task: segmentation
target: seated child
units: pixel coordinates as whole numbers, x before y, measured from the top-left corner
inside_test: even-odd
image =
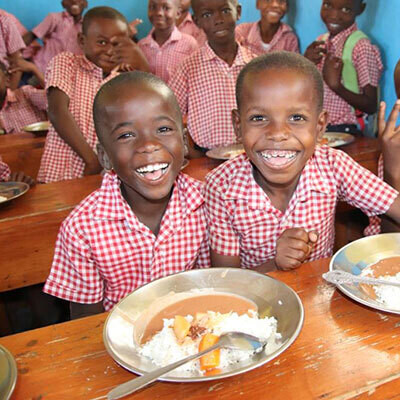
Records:
[[[189,269],[210,266],[202,183],[180,172],[184,158],[183,124],[178,104],[172,92],[161,79],[150,74],[136,71],[122,74],[105,84],[98,93],[94,101],[94,116],[96,131],[99,138],[99,156],[106,171],[101,188],[90,195],[75,209],[63,223],[58,236],[52,268],[44,289],[45,292],[71,302],[72,318],[111,309],[117,302],[136,288],[157,278]]]
[[[79,39],[84,55],[77,55],[67,52],[61,53],[52,59],[47,70],[46,83],[49,106],[49,115],[52,125],[48,133],[38,175],[38,181],[43,183],[78,178],[84,175],[96,174],[100,172],[101,168],[95,151],[97,139],[93,124],[92,109],[94,97],[101,85],[117,73],[115,69],[121,64],[128,64],[137,69],[148,69],[147,62],[137,45],[131,41],[127,22],[124,16],[117,11],[109,7],[94,7],[86,13],[83,20],[82,33],[79,34]]]
[[[358,30],[355,20],[364,10],[366,5],[363,0],[322,0],[321,17],[328,30],[328,34],[322,35],[306,49],[305,56],[317,65],[323,76],[324,82],[324,109],[328,110],[329,118],[328,131],[356,133],[360,132],[355,110],[370,114],[376,113],[377,109],[378,84],[383,70],[383,66],[378,48],[371,43],[367,36]]]
[[[192,5],[194,13],[193,17],[198,26],[203,29],[207,37],[207,44],[182,63],[169,83],[178,99],[183,115],[187,114],[187,124],[190,137],[194,142],[190,157],[202,156],[208,149],[227,144],[238,142],[231,123],[231,110],[236,107],[235,92],[235,84],[237,76],[243,67],[255,56],[251,51],[237,43],[235,39],[235,25],[241,14],[241,7],[236,0],[193,0]]]
[[[232,114],[236,133],[242,141],[246,153],[226,162],[208,175],[206,179],[206,208],[210,232],[211,260],[213,266],[239,266],[266,271],[276,268],[284,270],[298,267],[302,262],[331,256],[334,242],[334,222],[336,205],[339,199],[359,208],[369,216],[385,214],[400,222],[400,201],[397,191],[360,165],[342,151],[318,144],[324,134],[328,116],[323,109],[323,81],[315,65],[302,56],[292,52],[274,52],[259,57],[248,64],[239,75],[236,92],[238,108]],[[393,127],[389,124],[383,135],[391,137]],[[400,102],[396,106],[397,113],[400,108]]]
[[[0,61],[5,65],[8,70],[9,66],[9,62],[16,63],[17,59],[22,57],[21,52],[25,47],[24,41],[22,39],[21,35],[20,35],[16,26],[7,14],[2,13],[0,16]],[[18,71],[10,75],[10,88],[15,90],[18,86],[22,73]]]
[[[87,0],[63,0],[61,4],[66,10],[62,12],[48,14],[46,18],[30,32],[27,32],[24,36],[25,45],[30,45],[36,39],[41,39],[44,45],[38,49],[35,46],[34,53],[31,58],[33,62],[37,65],[42,72],[45,73],[47,65],[52,58],[63,51],[68,51],[77,54],[82,54],[82,50],[78,42],[78,33],[81,32],[82,22],[82,14],[87,5]]]
[[[196,40],[191,36],[180,32],[176,26],[176,21],[179,15],[180,0],[148,0],[148,17],[153,27],[148,36],[140,40],[138,43],[149,63],[151,72],[158,76],[166,82],[168,82],[173,73],[183,60],[193,53],[198,47]]]
[[[0,61],[0,128],[7,133],[16,133],[20,132],[24,126],[34,123],[47,120],[47,101],[46,94],[44,89],[37,89],[31,86],[27,85],[14,90],[10,90],[9,73],[4,64]],[[28,62],[20,58],[18,61],[20,70],[29,71],[37,74],[39,80],[43,80],[43,76],[34,64]]]
[[[34,180],[30,177],[26,175],[22,172],[11,172],[9,167],[4,161],[3,163],[2,159],[0,155],[0,182],[8,181],[17,182],[24,182],[32,186],[34,185]]]
[[[190,13],[191,0],[180,0],[180,9],[181,13],[177,21],[177,26],[179,30],[183,33],[188,34],[192,36],[197,40],[199,47],[203,46],[207,40],[206,36],[203,30],[198,27],[194,22]]]
[[[280,50],[299,52],[298,38],[290,26],[280,21],[288,11],[288,0],[256,0],[256,6],[260,13],[261,17],[260,21],[251,23],[244,23],[237,26],[236,31],[237,40],[243,45],[251,49],[257,56],[268,52]]]

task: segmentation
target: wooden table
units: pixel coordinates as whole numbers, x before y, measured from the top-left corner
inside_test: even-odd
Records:
[[[230,399],[351,399],[397,399],[400,392],[400,317],[373,310],[354,302],[323,281],[320,275],[328,269],[328,259],[305,264],[293,272],[272,272],[272,276],[285,282],[299,294],[305,309],[305,320],[303,328],[294,344],[270,363],[250,372],[231,378],[202,383],[182,384],[160,382],[128,398],[137,399]],[[0,343],[10,350],[17,362],[19,374],[13,400],[24,399],[104,399],[110,389],[134,376],[115,363],[107,353],[102,341],[102,330],[107,314],[100,315],[11,336],[0,338]]]
[[[35,179],[36,179],[40,164],[46,138],[45,136],[36,136],[32,133],[24,132],[22,133],[0,135],[0,154],[4,162],[6,162],[10,167],[12,171],[21,171]]]

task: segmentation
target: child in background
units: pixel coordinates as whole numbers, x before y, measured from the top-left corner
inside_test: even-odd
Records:
[[[191,0],[180,0],[180,9],[181,13],[177,21],[177,26],[179,30],[183,33],[188,34],[192,36],[197,40],[199,47],[203,46],[207,40],[206,36],[203,30],[198,27],[194,22],[190,13]]]
[[[16,27],[18,31],[22,38],[27,32],[28,32],[24,25],[12,14],[2,9],[0,9],[0,15],[5,15],[9,17],[9,19],[13,22]]]
[[[259,55],[273,51],[282,50],[299,52],[298,40],[296,35],[290,26],[281,21],[287,12],[288,8],[288,0],[256,0],[256,8],[260,11],[261,19],[257,22],[240,24],[236,29],[237,40],[243,45],[251,49],[255,54]]]
[[[190,136],[194,143],[190,142],[192,148],[190,154],[191,158],[202,156],[207,150],[218,146],[238,142],[232,126],[231,115],[231,110],[236,107],[235,92],[235,84],[237,76],[243,67],[255,56],[251,51],[237,43],[235,39],[235,25],[241,14],[241,7],[236,0],[196,0],[191,2],[194,13],[193,17],[199,27],[205,32],[208,42],[194,54],[183,62],[169,83],[177,97],[183,114],[187,114],[187,125]]]
[[[399,223],[400,219],[400,201],[397,191],[360,165],[343,152],[318,143],[322,138],[327,122],[327,113],[323,109],[323,81],[315,65],[302,56],[291,52],[273,52],[253,60],[242,71],[238,79],[236,92],[238,108],[232,114],[236,133],[242,141],[246,153],[226,162],[208,175],[206,181],[206,207],[210,234],[212,266],[239,266],[256,269],[265,272],[276,268],[286,270],[298,267],[305,261],[328,257],[332,254],[334,239],[334,220],[337,201],[341,200],[361,209],[368,216],[386,214]],[[382,134],[388,137],[394,135],[393,126],[389,123]],[[400,100],[395,107],[394,113],[397,118],[400,107]],[[400,175],[400,165],[396,164],[397,175]],[[400,178],[394,185],[400,188]]]
[[[184,158],[183,123],[178,103],[172,92],[161,79],[143,72],[129,72],[112,79],[101,88],[94,101],[94,119],[99,141],[99,156],[106,171],[101,188],[90,195],[75,209],[63,223],[58,236],[52,268],[44,289],[45,292],[71,302],[71,318],[109,310],[121,299],[139,286],[166,275],[190,269],[210,266],[202,183],[180,172]]]
[[[38,181],[44,183],[61,180],[78,178],[84,175],[97,174],[102,170],[95,152],[97,141],[93,123],[92,111],[93,101],[97,91],[103,83],[117,73],[116,69],[121,64],[128,64],[134,69],[148,69],[147,63],[139,48],[129,37],[130,31],[125,17],[117,11],[109,7],[94,7],[86,13],[83,20],[82,33],[79,34],[79,39],[84,55],[77,55],[67,52],[61,53],[52,59],[47,70],[46,83],[49,107],[49,115],[52,125],[48,133],[38,175]]]
[[[176,26],[176,21],[180,13],[180,0],[148,0],[148,17],[153,26],[148,36],[138,42],[139,47],[141,48],[149,63],[151,72],[167,82],[182,61],[194,52],[197,48],[197,42],[192,36],[181,33]]]
[[[48,64],[51,59],[58,54],[64,51],[68,51],[77,54],[83,54],[78,42],[78,33],[81,32],[82,20],[82,14],[87,5],[87,0],[63,0],[61,4],[66,10],[58,13],[51,13],[37,26],[30,32],[24,34],[24,40],[26,45],[30,45],[35,39],[41,39],[44,43],[43,47],[39,48],[35,47],[31,59],[39,68],[44,74]]]
[[[329,118],[327,131],[356,133],[360,132],[355,110],[370,114],[377,113],[378,84],[383,70],[382,60],[378,48],[371,43],[367,36],[358,30],[355,20],[357,16],[361,15],[366,6],[364,0],[322,0],[321,17],[328,30],[328,34],[322,35],[306,49],[305,56],[317,65],[324,78],[324,109],[328,110]]]
[[[7,133],[16,133],[20,132],[24,126],[34,123],[47,120],[47,101],[46,94],[44,89],[38,89],[28,85],[19,88],[15,90],[9,89],[9,73],[4,64],[0,62],[0,128]],[[18,61],[18,68],[23,71],[28,71],[37,75],[39,81],[43,83],[43,76],[34,64],[20,58]]]

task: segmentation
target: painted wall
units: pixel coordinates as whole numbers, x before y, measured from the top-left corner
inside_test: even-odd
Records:
[[[385,67],[385,72],[381,81],[382,97],[391,106],[396,99],[393,82],[393,72],[397,61],[400,57],[400,0],[367,0],[367,9],[358,21],[360,29],[367,33],[375,44],[379,45]],[[319,15],[321,0],[290,0],[290,10],[286,18],[287,22],[295,29],[299,37],[302,51],[321,33],[326,31]],[[0,7],[16,15],[29,30],[42,20],[48,12],[56,12],[62,10],[61,1],[53,0],[0,0]],[[143,37],[148,32],[150,25],[146,16],[146,0],[88,0],[90,7],[106,5],[119,9],[129,20],[140,18],[145,21],[139,29],[139,37]],[[258,13],[254,6],[256,0],[241,0],[243,9],[241,22],[254,21],[258,19]]]

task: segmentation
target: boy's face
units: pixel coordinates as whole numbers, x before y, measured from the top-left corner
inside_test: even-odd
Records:
[[[275,24],[279,22],[283,18],[287,11],[288,7],[287,0],[257,0],[257,8],[260,12],[262,20],[263,20],[271,24]]]
[[[129,36],[129,32],[128,25],[122,21],[117,19],[101,18],[92,18],[87,30],[86,34],[79,34],[79,41],[85,55],[89,60],[102,69],[105,74],[109,74],[116,65],[111,58],[114,53],[114,48],[118,40]]]
[[[318,112],[316,91],[312,79],[296,71],[288,69],[271,69],[247,75],[243,83],[240,110],[233,110],[233,122],[237,136],[241,139],[248,156],[255,167],[254,176],[259,185],[267,192],[278,188],[292,190],[295,186],[307,161],[312,155],[318,140],[322,137],[327,121],[327,116],[325,112]]]
[[[352,25],[355,21],[356,17],[364,11],[365,7],[365,3],[362,3],[361,0],[323,0],[321,10],[321,17],[331,35],[335,35],[346,29]]]
[[[104,101],[104,120],[101,136],[101,141],[110,164],[122,181],[131,198],[147,201],[157,201],[169,196],[174,183],[183,163],[184,157],[183,132],[180,113],[163,89],[151,87],[147,84],[138,85],[128,84],[122,89],[118,91],[118,100],[114,97]]]
[[[154,29],[159,30],[169,29],[176,24],[176,21],[180,14],[180,5],[179,0],[149,0],[148,7],[148,17],[154,28]]]
[[[62,0],[62,5],[70,15],[74,17],[82,15],[83,11],[87,6],[88,5],[86,0]]]
[[[194,4],[194,20],[199,27],[204,30],[209,43],[223,44],[234,38],[236,23],[240,17],[241,13],[241,7],[233,0],[197,0]]]

